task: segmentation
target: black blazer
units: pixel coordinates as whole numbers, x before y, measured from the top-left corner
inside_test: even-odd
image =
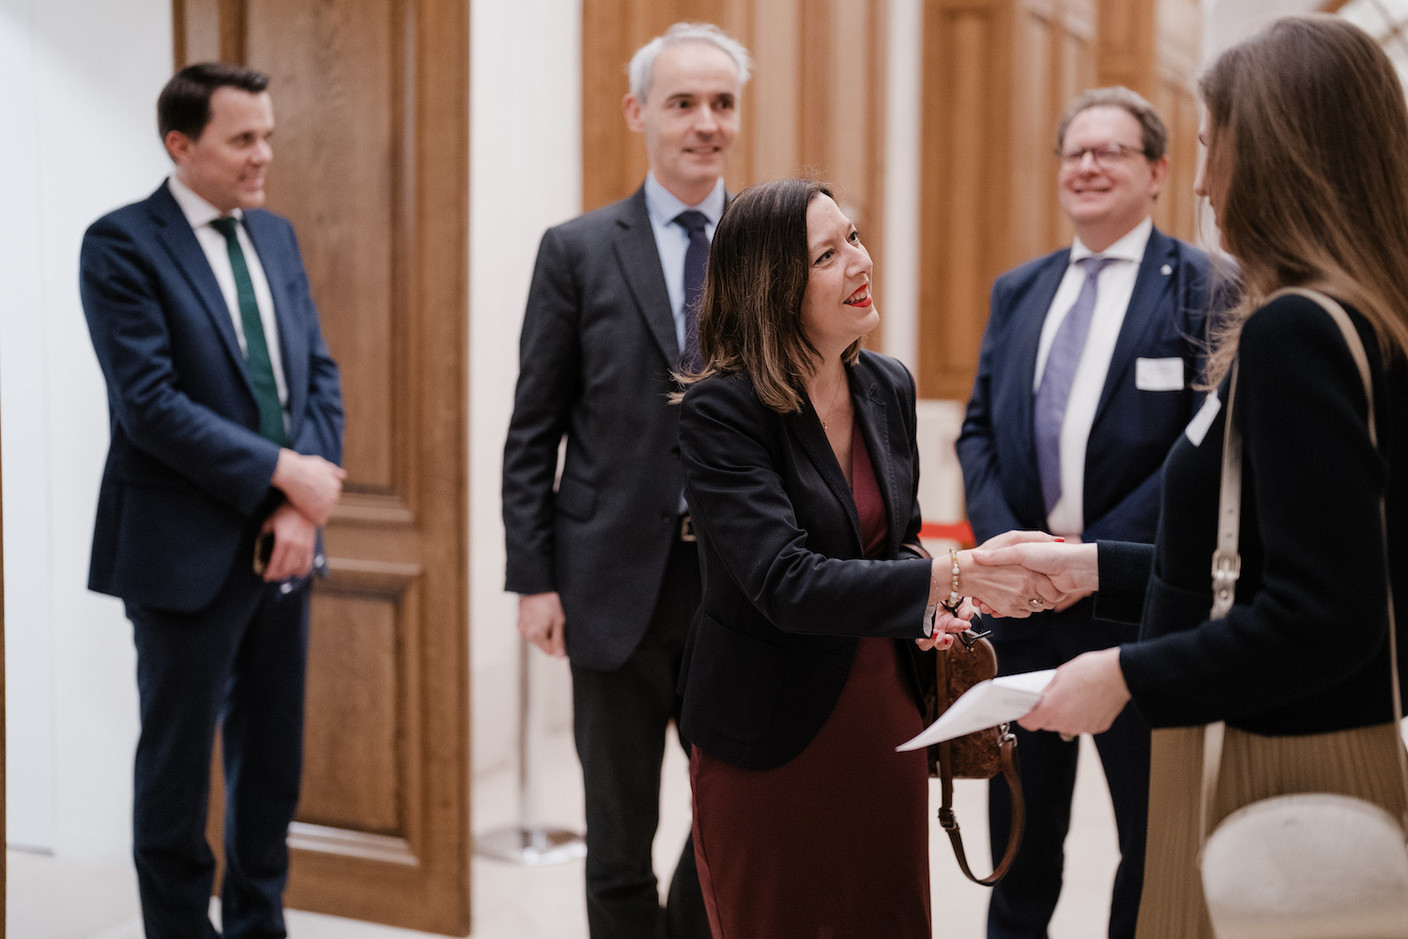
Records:
[[[1390,720],[1388,638],[1379,498],[1386,494],[1389,516],[1389,560],[1397,605],[1401,677],[1408,676],[1408,369],[1400,356],[1385,368],[1369,325],[1351,309],[1370,359],[1379,431],[1379,450],[1369,440],[1363,386],[1340,331],[1318,305],[1301,297],[1284,297],[1258,310],[1246,323],[1239,346],[1240,370],[1235,406],[1243,437],[1243,485],[1240,534],[1242,570],[1233,607],[1225,619],[1211,620],[1210,558],[1214,547],[1225,408],[1197,444],[1184,434],[1169,453],[1158,539],[1155,547],[1100,543],[1099,615],[1142,614],[1141,641],[1121,647],[1120,663],[1135,703],[1151,726],[1183,726],[1223,720],[1248,731],[1266,734],[1319,733],[1381,723]]]
[[[688,494],[704,563],[704,597],[692,627],[681,676],[683,703],[682,732],[693,744],[734,765],[762,770],[779,766],[801,752],[828,718],[846,681],[859,636],[921,638],[930,580],[931,563],[903,545],[917,543],[921,518],[916,496],[919,472],[913,379],[899,361],[864,351],[849,372],[851,397],[886,507],[888,531],[885,560],[865,560],[854,499],[810,403],[799,413],[779,414],[761,403],[746,375],[714,375],[688,389],[681,408],[681,445]]]
[[[626,199],[550,228],[542,238],[528,298],[520,346],[520,367],[511,422],[505,446],[502,495],[507,554],[506,589],[518,593],[559,592],[565,608],[567,655],[576,666],[608,670],[621,665],[641,641],[660,591],[672,542],[678,535],[682,478],[677,445],[679,410],[668,402],[679,353],[671,305],[642,189]],[[565,461],[558,481],[559,448],[566,437]]]

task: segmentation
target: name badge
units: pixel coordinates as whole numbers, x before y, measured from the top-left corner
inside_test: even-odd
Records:
[[[1184,363],[1182,358],[1136,358],[1136,388],[1145,391],[1179,391],[1184,389]]]
[[[1203,405],[1185,429],[1185,434],[1191,443],[1196,447],[1200,447],[1208,431],[1221,409],[1221,404],[1217,392],[1215,391],[1208,395]]]

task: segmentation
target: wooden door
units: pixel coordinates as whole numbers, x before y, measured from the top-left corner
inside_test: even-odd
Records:
[[[271,75],[277,133],[268,189],[270,208],[290,218],[296,227],[330,349],[341,367],[346,410],[345,495],[325,533],[332,575],[315,587],[309,670],[304,786],[298,816],[289,834],[293,858],[288,905],[447,934],[467,935],[470,923],[469,718],[467,514],[468,12],[461,0],[369,0],[336,4],[311,0],[174,0],[177,65],[212,59],[244,63]]]

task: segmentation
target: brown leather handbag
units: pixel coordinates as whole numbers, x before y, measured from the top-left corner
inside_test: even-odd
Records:
[[[1018,771],[1015,737],[1006,724],[933,745],[928,749],[930,775],[940,779],[942,800],[937,818],[950,839],[958,865],[970,880],[988,887],[996,884],[1010,868],[1021,842],[1025,818],[1025,804]],[[1001,772],[1011,792],[1012,815],[1006,852],[989,876],[981,878],[974,875],[968,863],[952,802],[954,778],[989,779]],[[928,722],[936,721],[969,687],[997,675],[997,661],[993,646],[985,637],[987,633],[975,633],[971,629],[958,635],[958,640],[949,649],[936,652],[936,692],[928,697]]]

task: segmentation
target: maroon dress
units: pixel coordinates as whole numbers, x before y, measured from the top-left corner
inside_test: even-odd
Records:
[[[763,771],[736,768],[694,747],[690,764],[694,805],[693,836],[700,879],[711,928],[716,939],[801,939],[874,937],[921,939],[930,938],[927,767],[924,752],[896,753],[894,747],[922,730],[922,721],[913,692],[902,671],[905,640],[863,636],[859,641],[847,681],[830,717],[801,754],[781,767]],[[886,537],[885,506],[858,426],[852,441],[852,488],[868,558],[882,553]]]

